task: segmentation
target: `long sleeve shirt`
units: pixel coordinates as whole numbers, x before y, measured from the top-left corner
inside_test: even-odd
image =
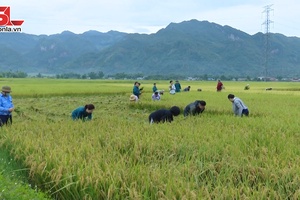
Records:
[[[237,97],[234,97],[232,104],[232,108],[235,115],[238,116],[242,116],[242,112],[244,109],[248,109],[248,107],[244,104],[242,100]]]
[[[139,97],[141,93],[139,87],[135,86],[133,88],[133,94],[137,96],[139,99]]]
[[[176,89],[174,84],[171,84],[169,88],[170,92],[170,94],[175,94],[175,91]]]
[[[173,116],[170,110],[165,109],[162,109],[158,110],[150,114],[148,118],[150,123],[150,124],[155,123],[156,123],[163,122],[161,123],[168,122],[172,122],[173,120]]]
[[[85,107],[80,107],[76,109],[72,112],[72,116],[71,114],[73,120],[80,119],[84,120],[82,121],[91,120],[92,118],[92,113],[87,113]]]
[[[175,90],[176,92],[180,92],[181,88],[181,84],[179,83],[175,83]]]
[[[160,100],[160,95],[158,93],[157,95],[153,94],[152,96],[152,100],[156,101],[154,100]]]
[[[0,94],[0,115],[11,115],[11,112],[9,112],[9,109],[14,107],[12,100],[12,97],[10,95],[6,95],[6,96],[1,93]]]
[[[157,91],[157,87],[155,86],[154,85],[152,89],[154,93],[155,92]]]
[[[184,110],[184,115],[185,117],[191,114],[192,115],[194,116],[199,114],[203,112],[206,109],[201,109],[199,108],[200,102],[201,101],[196,100],[196,101],[186,106]]]
[[[222,82],[218,82],[217,85],[217,89],[218,91],[222,90],[223,83]]]

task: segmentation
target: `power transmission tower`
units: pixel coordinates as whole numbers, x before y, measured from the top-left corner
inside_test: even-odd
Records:
[[[271,7],[274,5],[272,4],[264,7],[264,9],[263,13],[265,13],[265,21],[261,24],[265,26],[265,61],[264,65],[265,81],[267,81],[268,73],[268,68],[270,53],[270,24],[271,24],[274,22],[270,20],[270,11],[274,11],[273,10]]]

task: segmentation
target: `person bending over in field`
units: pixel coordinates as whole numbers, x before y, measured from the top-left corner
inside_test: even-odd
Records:
[[[191,88],[189,85],[188,87],[184,88],[185,93],[186,92],[190,91],[190,87]]]
[[[87,105],[80,107],[79,107],[72,111],[72,115],[71,115],[73,120],[77,120],[80,119],[83,121],[91,120],[92,118],[92,114],[95,108],[96,107],[92,104],[87,104]]]
[[[159,93],[157,92],[156,92],[152,94],[152,100],[155,101],[159,101],[161,98]]]
[[[174,106],[170,108],[170,110],[165,109],[161,109],[151,113],[148,118],[150,124],[155,123],[156,123],[163,122],[161,123],[168,122],[172,122],[173,120],[173,116],[178,116],[180,113],[180,108],[176,106]]]
[[[244,88],[244,90],[249,90],[250,89],[250,85],[248,83]]]
[[[201,113],[205,110],[206,102],[202,100],[196,100],[196,101],[186,106],[184,110],[184,116],[187,117],[189,115],[193,115],[194,117],[197,113],[197,115]]]
[[[249,112],[248,107],[244,104],[242,100],[237,97],[234,96],[236,95],[230,94],[228,95],[228,99],[231,103],[232,101],[232,108],[235,115],[236,116],[242,117],[243,115],[248,116],[249,116]]]

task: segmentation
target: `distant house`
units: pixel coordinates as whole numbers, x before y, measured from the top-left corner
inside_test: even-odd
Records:
[[[265,80],[265,77],[258,77],[257,79],[261,81]]]
[[[262,81],[266,81],[264,80],[269,81],[278,81],[278,79],[273,77],[258,77],[258,80]]]
[[[189,77],[188,76],[186,80],[188,81],[192,81],[197,80],[197,78]]]
[[[272,81],[278,81],[278,79],[273,77],[271,77],[267,80]]]
[[[300,79],[298,78],[292,78],[291,81],[294,82],[300,82]]]

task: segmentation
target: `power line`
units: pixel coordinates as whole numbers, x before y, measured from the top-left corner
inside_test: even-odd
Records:
[[[265,13],[265,21],[261,24],[265,26],[265,61],[264,65],[265,81],[267,81],[268,73],[268,68],[270,53],[270,24],[271,24],[274,22],[270,20],[270,11],[274,11],[273,10],[271,7],[274,5],[272,4],[264,7],[264,9],[263,13]]]

